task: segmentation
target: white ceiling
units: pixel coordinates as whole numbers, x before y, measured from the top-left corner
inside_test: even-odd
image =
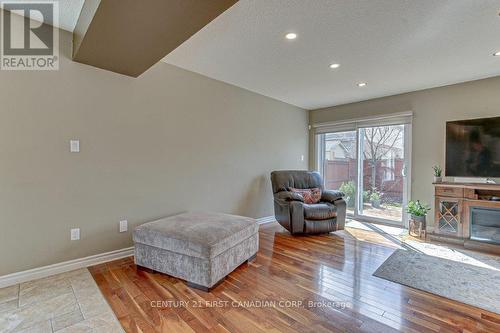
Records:
[[[73,32],[85,0],[59,0],[59,8],[60,14],[59,23],[59,27],[63,29],[68,31]]]
[[[68,31],[73,32],[76,25],[77,21],[85,0],[56,0],[59,4],[59,12],[60,14],[58,18],[59,22],[58,24],[53,24],[53,22],[44,22],[49,24]],[[16,0],[11,1],[14,2],[25,2],[27,3],[37,1],[37,0]],[[43,2],[49,0],[38,0]],[[0,5],[3,9],[3,6]],[[36,17],[34,18],[31,19],[36,19]]]
[[[500,57],[492,57],[493,52],[500,50],[500,0],[241,0],[166,57],[165,62],[292,104],[308,109],[330,106],[488,77],[500,75]],[[59,0],[60,14],[59,27],[73,32],[84,0]],[[293,41],[285,40],[284,35],[288,32],[295,32],[299,37]],[[335,70],[329,68],[330,63],[340,63],[341,67]],[[368,82],[367,87],[357,87],[357,82]]]
[[[492,57],[493,52],[500,50],[500,0],[240,0],[239,2],[166,57],[165,62],[308,109],[313,109],[493,76],[500,75],[500,57]],[[285,32],[295,32],[299,37],[293,41],[284,40]],[[331,70],[328,65],[334,62],[342,64],[337,70]],[[357,82],[368,82],[367,87],[357,87]]]

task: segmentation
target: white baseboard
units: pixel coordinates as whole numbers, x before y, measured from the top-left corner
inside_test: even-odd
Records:
[[[134,255],[134,247],[127,248],[109,252],[72,260],[51,265],[14,273],[2,276],[0,276],[0,288],[2,288],[17,284],[26,282],[66,272],[99,264],[127,257]],[[276,221],[274,216],[269,216],[256,219],[258,224],[261,225],[274,222]]]
[[[0,277],[0,288],[2,288],[17,284],[58,274],[103,263],[131,256],[134,254],[134,247],[122,249],[72,260],[51,265],[28,270],[1,276]]]
[[[258,224],[261,225],[270,223],[275,222],[276,222],[276,220],[274,216],[267,216],[269,217],[264,217],[256,219]]]

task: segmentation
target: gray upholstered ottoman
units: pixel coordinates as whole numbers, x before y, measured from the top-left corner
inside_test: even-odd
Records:
[[[162,219],[139,226],[134,230],[133,237],[135,245],[135,262],[138,266],[163,273],[188,281],[189,286],[205,290],[210,289],[223,280],[227,275],[244,262],[253,259],[258,250],[258,225],[254,219],[245,217],[214,213],[188,213]]]

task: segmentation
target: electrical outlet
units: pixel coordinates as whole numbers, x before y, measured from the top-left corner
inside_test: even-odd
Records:
[[[128,230],[128,221],[126,220],[121,220],[119,223],[119,231],[120,233],[125,232]]]
[[[74,228],[76,229],[71,229],[71,235],[70,239],[73,241],[75,240],[79,240],[80,238],[80,229],[78,228]]]
[[[81,152],[80,151],[80,144],[79,140],[70,140],[70,152],[75,153]]]

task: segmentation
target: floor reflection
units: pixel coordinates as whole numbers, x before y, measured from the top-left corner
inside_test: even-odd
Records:
[[[400,228],[351,220],[346,225],[350,233],[356,235],[354,229],[358,230],[371,231],[375,232],[380,237],[376,240],[379,242],[381,237],[387,240],[402,249],[409,250],[432,256],[480,267],[491,269],[496,271],[500,271],[500,259],[496,256],[470,251],[451,245],[447,245],[427,242],[420,239],[409,237],[407,229]]]
[[[209,293],[188,288],[185,282],[162,274],[148,274],[137,269],[132,257],[94,267],[92,273],[115,311],[127,332],[158,332],[163,331],[192,332],[191,327],[200,332],[371,332],[461,332],[465,328],[472,333],[479,327],[492,332],[500,320],[499,316],[437,296],[376,277],[371,274],[397,249],[410,245],[395,230],[386,230],[376,225],[361,224],[359,228],[350,227],[334,233],[308,236],[293,236],[276,223],[260,226],[260,245],[256,260],[247,265],[241,265],[227,277],[225,281]],[[225,307],[221,308],[188,306],[160,309],[150,308],[148,300],[161,300],[167,298],[182,301],[222,301],[283,300],[287,301],[318,302],[319,306],[283,307]]]

